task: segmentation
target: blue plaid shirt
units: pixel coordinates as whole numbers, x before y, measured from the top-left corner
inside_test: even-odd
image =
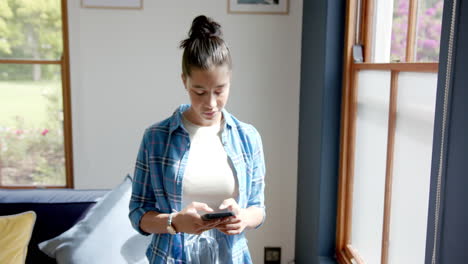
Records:
[[[190,148],[190,138],[182,123],[182,113],[191,106],[182,104],[171,117],[149,127],[144,134],[137,158],[134,175],[129,217],[134,228],[143,235],[150,235],[139,228],[142,215],[149,211],[154,211],[162,213],[169,213],[182,210],[182,185],[184,173]],[[240,121],[223,109],[224,127],[221,137],[226,152],[233,165],[233,169],[238,181],[239,195],[236,200],[242,209],[254,206],[262,208],[265,216],[264,195],[264,182],[265,168],[263,150],[260,135],[253,126]],[[164,234],[154,234],[146,253],[150,263],[186,263],[184,252],[184,238],[186,234],[180,233],[176,235]],[[222,263],[252,263],[244,232],[243,234],[230,236],[222,234],[231,248],[231,259]]]

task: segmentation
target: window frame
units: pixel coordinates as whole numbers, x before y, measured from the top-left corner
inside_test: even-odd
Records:
[[[68,18],[68,9],[67,0],[60,0],[61,6],[63,52],[61,58],[58,60],[38,60],[16,59],[0,59],[0,64],[37,64],[41,65],[50,64],[61,65],[62,96],[63,102],[63,125],[64,147],[66,180],[64,186],[34,185],[17,185],[13,186],[0,184],[0,189],[40,189],[49,188],[53,189],[74,188],[73,171],[73,155],[72,132],[71,100],[70,77],[70,70],[69,41]]]
[[[340,142],[338,200],[336,230],[336,259],[341,264],[365,264],[364,260],[360,257],[358,251],[351,245],[352,208],[354,181],[355,140],[357,103],[357,75],[360,70],[380,70],[391,71],[391,85],[387,141],[387,149],[384,202],[381,264],[388,264],[388,248],[389,244],[392,185],[392,173],[393,153],[395,132],[398,88],[397,82],[399,72],[423,72],[438,73],[439,62],[414,62],[416,32],[417,6],[418,0],[410,0],[406,50],[406,62],[376,63],[371,63],[372,51],[372,33],[374,0],[348,0],[346,4],[346,12],[343,79]],[[353,53],[353,46],[356,42],[363,46],[363,63],[354,62]],[[356,35],[358,28],[360,34]]]

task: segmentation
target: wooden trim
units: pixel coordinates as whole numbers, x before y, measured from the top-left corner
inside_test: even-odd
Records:
[[[359,264],[365,264],[364,260],[362,259],[358,253],[358,251],[350,245],[347,245],[345,250],[347,250],[354,260]]]
[[[350,259],[351,258],[347,256],[344,250],[341,250],[337,252],[336,257],[337,260],[339,264],[353,264]]]
[[[69,40],[68,19],[68,15],[67,0],[62,0],[62,27],[63,45],[62,68],[62,88],[63,104],[64,126],[64,147],[65,155],[66,177],[66,188],[74,188],[73,171],[73,161],[72,126],[71,103],[71,91],[69,63]]]
[[[348,220],[346,211],[347,191],[348,181],[347,177],[348,167],[348,149],[349,113],[349,106],[351,81],[350,78],[352,74],[351,67],[353,59],[352,54],[352,49],[355,42],[355,32],[356,14],[355,10],[357,5],[356,0],[348,0],[346,8],[344,57],[343,76],[343,88],[342,97],[341,120],[340,143],[340,149],[339,174],[338,195],[337,218],[336,247],[336,252],[340,252],[348,244],[345,226]]]
[[[0,188],[1,186],[2,181],[3,183],[2,171],[3,163],[2,165],[2,161],[0,158]],[[0,157],[1,159],[1,155]]]
[[[372,62],[372,54],[373,48],[372,41],[373,39],[374,25],[373,21],[374,17],[374,0],[364,0],[364,9],[362,21],[363,26],[362,27],[362,37],[364,62],[368,63]]]
[[[385,70],[403,72],[431,72],[438,73],[438,63],[353,63],[351,67],[355,70]]]
[[[406,53],[406,57],[405,61],[408,62],[413,62],[415,57],[415,48],[416,30],[417,26],[418,6],[418,0],[410,0],[410,4],[408,14],[408,27],[407,32]]]
[[[356,125],[358,105],[357,103],[358,91],[358,71],[353,71],[350,76],[352,85],[350,88],[349,107],[348,112],[349,114],[348,135],[347,164],[347,170],[346,174],[347,180],[345,203],[346,208],[345,209],[346,214],[345,233],[346,244],[349,244],[351,242],[352,230],[352,213],[353,205],[354,183],[355,154],[356,136]]]
[[[61,60],[35,60],[17,59],[0,59],[0,64],[55,64],[59,65],[61,64]]]
[[[387,140],[387,150],[386,173],[384,204],[382,243],[381,260],[381,264],[388,264],[389,239],[390,233],[391,211],[392,192],[393,174],[393,169],[394,149],[396,129],[397,106],[398,90],[398,72],[392,71],[391,76],[390,104],[389,107],[388,131]]]
[[[366,0],[356,0],[356,4],[355,13],[356,20],[354,24],[355,31],[354,34],[355,34],[354,39],[354,44],[357,44],[362,45],[362,41],[363,23],[363,17],[364,7],[363,9],[364,1]]]

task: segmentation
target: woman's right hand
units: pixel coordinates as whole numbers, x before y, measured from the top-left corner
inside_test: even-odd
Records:
[[[173,214],[173,218],[172,222],[177,232],[180,232],[192,234],[200,234],[205,231],[216,227],[220,223],[219,219],[207,221],[202,220],[200,215],[197,211],[203,211],[207,213],[215,211],[205,203],[193,202],[185,208],[179,212]]]

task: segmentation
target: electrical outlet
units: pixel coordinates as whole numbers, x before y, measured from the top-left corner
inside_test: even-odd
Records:
[[[279,247],[265,247],[264,256],[264,263],[267,264],[280,264],[281,262],[281,248]]]

